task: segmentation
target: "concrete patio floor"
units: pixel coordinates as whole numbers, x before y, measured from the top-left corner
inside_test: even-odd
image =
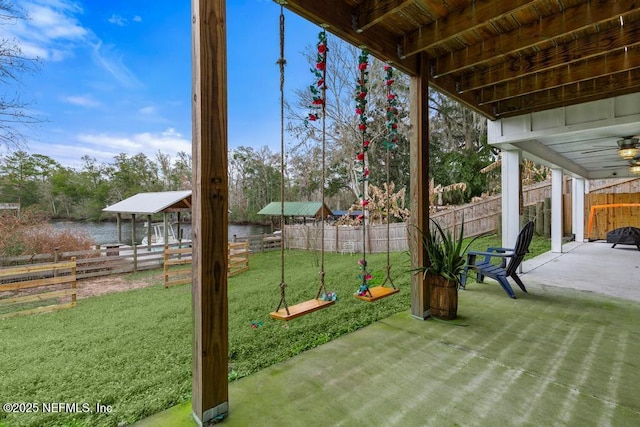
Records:
[[[611,249],[609,244],[568,244],[565,254],[545,254],[525,263],[522,278],[529,291],[526,295],[515,286],[517,300],[510,299],[495,282],[471,284],[460,294],[458,320],[449,322],[434,320],[422,321],[411,318],[408,312],[400,313],[240,380],[229,384],[229,415],[221,425],[238,426],[280,425],[285,426],[516,426],[524,425],[601,426],[640,426],[640,319],[640,252],[630,246]],[[140,426],[195,426],[188,402],[141,421]],[[614,255],[609,261],[602,254]]]
[[[563,246],[563,253],[546,253],[524,262],[522,279],[527,283],[534,283],[540,285],[548,285],[581,290],[633,300],[640,301],[640,252],[635,245],[617,245],[614,249],[609,242],[598,241],[587,243],[580,243],[572,242]]]

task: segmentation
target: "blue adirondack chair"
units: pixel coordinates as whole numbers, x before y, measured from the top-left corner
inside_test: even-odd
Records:
[[[506,293],[512,298],[516,298],[515,294],[507,278],[511,277],[522,290],[522,291],[527,292],[526,288],[517,274],[517,270],[528,251],[534,232],[534,222],[528,221],[520,232],[516,241],[514,248],[500,248],[490,247],[484,252],[469,251],[467,255],[467,262],[461,275],[461,281],[460,288],[465,289],[468,270],[471,269],[476,270],[478,283],[483,282],[485,276],[496,279]],[[484,256],[484,258],[478,258],[478,256]],[[495,259],[500,260],[497,264]]]

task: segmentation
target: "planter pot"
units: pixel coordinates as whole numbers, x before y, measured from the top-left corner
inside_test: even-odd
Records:
[[[455,281],[449,280],[440,276],[427,274],[427,282],[429,283],[431,292],[430,305],[431,314],[435,317],[446,320],[451,320],[456,319],[457,315],[458,296],[458,292]]]

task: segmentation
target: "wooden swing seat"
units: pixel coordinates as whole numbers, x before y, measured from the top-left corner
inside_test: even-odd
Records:
[[[361,300],[368,302],[373,302],[386,297],[390,296],[399,292],[400,290],[396,288],[392,288],[379,286],[368,289],[370,290],[371,296],[365,295],[355,295],[355,297]]]
[[[277,320],[290,320],[321,309],[333,305],[336,301],[326,301],[319,299],[314,299],[306,301],[288,307],[289,311],[289,315],[284,307],[274,312],[269,313],[271,317]]]

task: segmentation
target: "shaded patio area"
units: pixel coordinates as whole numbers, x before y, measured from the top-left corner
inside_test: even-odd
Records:
[[[640,425],[640,396],[637,392],[640,381],[640,331],[640,302],[596,293],[587,286],[612,285],[626,276],[629,291],[638,284],[639,251],[598,243],[568,245],[566,254],[545,254],[525,264],[523,279],[529,290],[528,295],[516,290],[518,299],[512,301],[496,283],[472,284],[460,292],[459,319],[453,322],[414,320],[406,311],[230,384],[229,414],[222,424],[233,426],[264,425],[308,426],[329,425],[343,426],[546,425]],[[145,420],[140,425],[167,426],[194,425],[189,402]],[[598,262],[608,263],[617,260],[636,275],[611,264],[611,275],[605,274]],[[584,290],[569,289],[561,286],[578,285],[583,282]],[[603,257],[600,251],[617,256]]]
[[[563,253],[554,253],[548,252],[523,263],[523,272],[522,279],[526,283],[575,289],[628,299],[640,302],[640,251],[633,245],[618,245],[612,249],[612,244],[601,241],[585,243],[572,242],[563,246]]]

